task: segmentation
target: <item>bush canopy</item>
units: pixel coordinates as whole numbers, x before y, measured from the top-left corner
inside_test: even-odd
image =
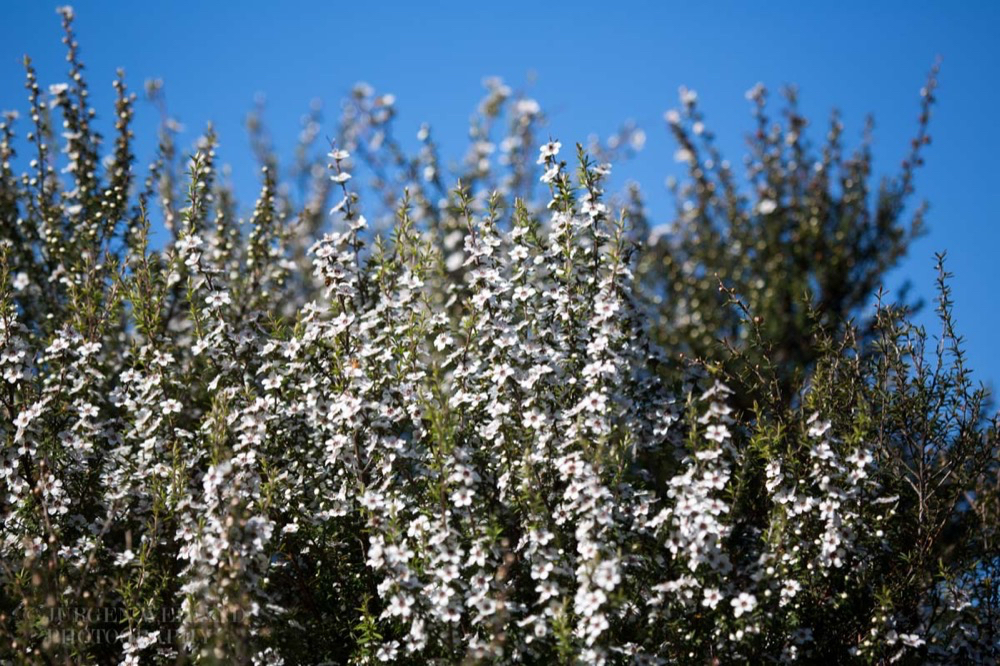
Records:
[[[936,303],[941,329],[932,335],[911,322],[912,306],[881,294],[880,283],[922,229],[923,208],[913,200],[914,179],[927,143],[936,71],[922,90],[912,146],[899,173],[879,180],[873,172],[868,133],[850,150],[837,115],[816,144],[791,89],[775,113],[762,86],[750,90],[754,126],[743,171],[720,156],[692,90],[665,117],[689,174],[675,186],[676,215],[667,225],[653,222],[636,184],[608,194],[610,166],[643,145],[643,130],[627,124],[611,142],[571,146],[547,137],[540,104],[492,78],[473,118],[467,157],[449,169],[429,127],[421,127],[416,154],[397,138],[395,98],[359,84],[325,142],[319,117],[307,118],[292,162],[280,161],[257,114],[248,125],[261,168],[260,196],[245,218],[222,172],[211,127],[190,150],[179,147],[160,82],[147,83],[146,96],[163,110],[155,160],[147,171],[136,167],[132,127],[137,99],[118,73],[112,137],[99,135],[68,6],[62,9],[68,80],[43,87],[26,57],[28,112],[5,112],[0,132],[0,662],[23,664],[605,663],[610,664],[992,664],[1000,657],[997,419],[985,389],[972,383],[955,324],[943,256]]]

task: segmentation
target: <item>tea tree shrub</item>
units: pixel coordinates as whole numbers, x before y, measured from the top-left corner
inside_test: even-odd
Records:
[[[933,335],[909,323],[907,307],[876,301],[871,317],[852,321],[919,228],[901,222],[933,95],[929,84],[911,161],[870,200],[870,159],[841,157],[838,125],[817,157],[805,140],[792,97],[786,127],[772,130],[756,89],[758,126],[746,189],[712,151],[690,91],[669,120],[691,169],[691,185],[680,188],[682,225],[653,240],[637,189],[621,198],[606,192],[610,157],[624,159],[643,144],[641,131],[627,124],[610,144],[571,147],[544,136],[541,107],[494,80],[472,123],[470,150],[457,175],[447,172],[429,127],[420,129],[420,154],[409,157],[393,132],[395,100],[360,85],[346,103],[331,146],[319,151],[319,118],[307,118],[294,164],[283,167],[256,116],[249,127],[261,164],[260,195],[245,219],[223,177],[211,128],[188,152],[165,113],[156,158],[147,173],[134,163],[132,121],[137,99],[118,75],[112,138],[97,134],[69,8],[61,8],[70,69],[67,82],[43,87],[26,59],[28,112],[5,114],[0,131],[0,658],[6,663],[93,664],[528,663],[995,663],[998,655],[998,427],[985,391],[972,384],[955,327],[943,258],[937,304],[942,330]],[[763,241],[737,259],[720,249],[752,238]],[[164,225],[167,241],[151,243],[152,224]],[[146,95],[162,104],[162,84],[152,82]]]

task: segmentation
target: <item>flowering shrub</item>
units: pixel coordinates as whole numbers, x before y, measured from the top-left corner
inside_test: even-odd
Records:
[[[70,81],[43,89],[26,61],[30,109],[24,159],[15,155],[15,113],[0,124],[0,361],[3,374],[0,471],[0,658],[11,663],[538,663],[994,663],[1000,653],[997,540],[998,434],[984,390],[972,386],[954,327],[944,267],[939,287],[942,333],[935,341],[906,321],[907,309],[882,303],[865,331],[844,320],[864,294],[822,314],[800,343],[810,347],[797,374],[773,359],[773,341],[754,311],[779,308],[763,290],[744,304],[746,282],[726,278],[731,301],[665,301],[652,284],[671,246],[646,242],[633,205],[619,209],[605,192],[610,166],[588,155],[624,157],[643,143],[638,129],[627,125],[611,144],[573,151],[552,139],[537,146],[542,109],[494,80],[472,125],[473,146],[450,190],[428,127],[414,159],[392,138],[393,99],[360,86],[347,103],[336,142],[322,164],[314,155],[318,121],[308,120],[291,178],[312,183],[297,202],[256,120],[251,126],[262,160],[262,191],[247,221],[240,220],[232,193],[221,180],[210,129],[177,173],[173,126],[164,121],[157,158],[142,183],[133,169],[131,122],[136,99],[118,77],[113,150],[103,158],[68,8],[62,8]],[[700,340],[707,353],[673,343],[676,321],[662,307],[724,310],[744,333],[737,344]],[[786,204],[795,220],[795,184],[821,199],[828,184],[775,168],[756,212],[766,218]],[[153,219],[161,219],[171,238],[159,251],[149,243]],[[507,123],[497,164],[490,132]],[[903,248],[895,245],[872,262],[884,268]],[[895,235],[900,203],[893,219],[873,224]],[[859,212],[860,237],[871,238],[870,220]],[[355,186],[364,168],[375,175],[371,187]]]
[[[871,334],[871,314],[864,311],[887,269],[892,268],[923,229],[923,204],[907,221],[905,204],[913,195],[913,179],[929,140],[928,126],[936,85],[936,65],[921,92],[921,106],[915,138],[898,175],[873,184],[870,118],[860,148],[848,154],[844,144],[844,126],[835,112],[824,142],[819,150],[808,137],[809,122],[799,113],[795,88],[785,89],[784,122],[775,122],[767,105],[768,92],[760,83],[746,93],[753,106],[755,130],[749,139],[750,152],[745,161],[749,187],[741,187],[732,166],[718,151],[693,91],[681,89],[681,109],[666,113],[668,124],[680,147],[674,158],[687,165],[689,178],[684,182],[671,181],[678,204],[676,219],[661,233],[653,233],[637,270],[648,292],[659,296],[660,340],[674,350],[721,362],[731,361],[727,345],[742,346],[750,364],[767,363],[775,367],[782,397],[789,400],[818,359],[818,349],[808,342],[817,329],[836,335],[853,318],[865,334]],[[744,304],[757,320],[756,332],[765,346],[757,353],[742,344],[750,333],[742,309],[729,307],[734,300]],[[648,226],[636,193],[631,210],[639,225]]]

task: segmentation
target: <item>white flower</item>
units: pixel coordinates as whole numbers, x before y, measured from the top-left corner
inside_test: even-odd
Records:
[[[196,234],[191,234],[181,238],[175,243],[175,247],[180,254],[184,255],[191,251],[196,249],[204,244],[203,238]]]
[[[618,567],[617,561],[610,560],[599,563],[594,572],[592,578],[595,585],[608,591],[612,591],[621,581],[621,576]]]
[[[535,295],[536,291],[533,287],[519,286],[515,288],[513,295],[514,300],[523,302]]]
[[[69,348],[71,344],[69,340],[65,337],[60,336],[54,340],[50,346],[46,349],[46,353],[51,354],[57,354]]]
[[[78,410],[80,414],[81,418],[85,419],[97,417],[99,412],[98,408],[94,405],[89,403],[84,403],[79,406]]]
[[[540,156],[537,163],[540,164],[544,164],[547,159],[557,156],[562,146],[561,142],[555,141],[549,141],[541,146],[540,151]]]
[[[607,206],[601,203],[587,200],[581,204],[581,212],[591,217],[596,217],[607,211]]]
[[[539,429],[545,424],[546,420],[543,414],[536,409],[532,409],[526,412],[522,420],[523,425],[528,428],[535,429]]]
[[[35,416],[31,409],[20,412],[14,421],[14,425],[20,430],[26,429]]]
[[[828,421],[818,421],[819,413],[815,413],[810,416],[807,423],[811,426],[808,431],[808,435],[813,438],[818,438],[823,436],[831,427],[831,423]]]
[[[702,605],[709,608],[714,609],[722,599],[722,595],[717,588],[705,588],[703,596]]]
[[[516,112],[520,115],[536,115],[542,111],[540,105],[535,99],[525,98],[518,101],[515,106]]]
[[[538,604],[543,604],[550,599],[558,596],[560,592],[558,585],[555,582],[542,579],[544,580],[536,586],[535,590],[539,595]]]
[[[182,408],[182,404],[176,399],[167,399],[160,403],[162,412],[166,415],[180,412]]]
[[[607,401],[606,395],[595,391],[587,395],[580,404],[581,407],[591,412],[600,412],[605,409]]]
[[[78,352],[82,357],[87,357],[91,355],[96,354],[101,348],[101,343],[97,342],[91,342],[83,344],[79,347]]]
[[[603,318],[607,318],[613,315],[618,311],[620,307],[617,300],[609,299],[601,299],[595,303],[594,310],[597,315]]]
[[[749,613],[755,608],[757,601],[753,595],[746,593],[740,593],[737,597],[731,600],[731,604],[734,610],[734,616],[738,618],[745,613]]]
[[[578,612],[586,618],[597,612],[607,599],[606,595],[601,589],[594,589],[592,590],[583,592],[582,595],[578,595],[576,602],[576,607]]]
[[[396,594],[391,600],[385,612],[390,616],[407,618],[411,615],[414,603],[413,598],[407,595],[401,594]]]
[[[728,428],[724,425],[710,425],[706,430],[705,438],[720,443],[721,443],[731,436]]]
[[[801,584],[795,580],[786,580],[781,591],[781,597],[785,600],[789,600],[795,597],[797,593],[801,590]]]
[[[758,213],[762,215],[768,215],[774,212],[777,208],[777,204],[774,200],[770,199],[763,199],[758,203],[757,208]]]
[[[454,340],[450,334],[443,333],[438,335],[435,339],[434,344],[435,348],[439,351],[443,351],[452,344],[453,344]]]
[[[458,465],[449,478],[454,483],[462,483],[467,486],[471,486],[480,481],[480,476],[473,468],[467,465]]]
[[[355,318],[352,314],[343,312],[330,321],[331,334],[338,335],[344,332],[354,322]]]
[[[510,365],[502,364],[495,367],[492,372],[492,378],[495,384],[500,385],[504,384],[506,381],[514,375],[514,371]]]
[[[607,630],[610,624],[605,615],[603,613],[590,616],[585,624],[586,642],[588,646],[593,644],[600,634]],[[595,663],[597,659],[586,659],[586,653],[584,653],[583,658],[585,663]]]
[[[641,129],[636,129],[632,134],[630,138],[630,144],[633,150],[637,151],[641,151],[644,147],[647,139],[645,131]]]
[[[473,492],[468,488],[462,487],[451,495],[452,501],[456,507],[464,507],[472,505]]]
[[[399,647],[398,641],[391,641],[382,645],[381,645],[376,653],[376,658],[384,662],[389,662],[397,660],[398,649]]]
[[[206,296],[206,302],[209,308],[212,309],[231,303],[231,299],[227,291],[215,291]]]
[[[122,567],[130,563],[135,559],[135,555],[133,551],[129,549],[127,549],[116,556],[115,561],[115,565]]]
[[[509,255],[512,261],[518,262],[524,260],[529,255],[526,247],[522,245],[517,245],[510,251]],[[526,289],[522,286],[519,286],[518,289]]]
[[[711,470],[703,473],[703,479],[706,485],[711,488],[720,490],[724,488],[728,479],[728,475],[718,470]]]
[[[331,180],[336,183],[342,184],[345,183],[352,178],[351,174],[343,171],[338,173],[331,176]]]
[[[361,506],[370,511],[377,511],[382,505],[382,500],[378,495],[369,491],[364,493],[361,498],[360,501]]]

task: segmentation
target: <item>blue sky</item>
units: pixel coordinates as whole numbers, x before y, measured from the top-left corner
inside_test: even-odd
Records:
[[[468,117],[482,93],[481,79],[498,74],[514,87],[526,86],[550,115],[550,133],[569,145],[594,133],[609,135],[625,120],[634,118],[649,135],[645,151],[615,171],[642,184],[656,219],[666,222],[671,210],[663,179],[679,172],[661,114],[676,103],[678,85],[693,87],[726,156],[738,161],[751,120],[744,92],[759,80],[772,88],[795,82],[817,138],[831,108],[840,108],[850,137],[858,136],[867,112],[876,116],[876,170],[885,174],[895,169],[916,126],[918,91],[936,55],[944,59],[926,166],[916,178],[917,194],[929,202],[929,234],[917,242],[902,267],[889,277],[890,288],[909,277],[919,295],[932,296],[934,251],[948,250],[959,329],[965,336],[976,380],[1000,380],[1000,359],[991,339],[1000,329],[996,292],[1000,285],[1000,123],[1000,3],[992,2],[653,2],[308,2],[129,2],[97,0],[74,3],[83,55],[98,112],[111,109],[111,81],[119,65],[137,92],[146,78],[164,78],[171,112],[189,129],[182,138],[188,143],[212,120],[221,136],[221,158],[232,165],[234,182],[248,206],[255,196],[257,175],[242,125],[257,93],[267,94],[267,121],[280,152],[292,149],[301,117],[314,97],[323,100],[330,120],[353,83],[363,80],[398,97],[400,131],[413,135],[426,120],[451,157],[463,152]],[[0,10],[0,109],[25,109],[21,55],[32,55],[44,84],[63,81],[65,66],[54,2],[6,0]],[[155,122],[155,110],[140,103],[139,124]],[[150,140],[138,146],[142,162],[150,156]],[[921,321],[934,323],[928,311]]]

